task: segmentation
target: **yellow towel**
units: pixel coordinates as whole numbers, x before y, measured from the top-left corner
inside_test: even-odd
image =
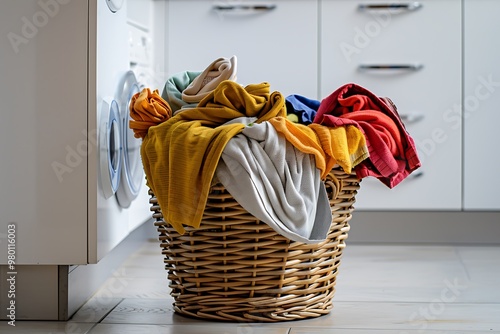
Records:
[[[285,117],[277,117],[269,121],[279,133],[283,134],[289,142],[302,152],[314,155],[316,166],[321,172],[322,180],[326,177],[336,163],[343,168],[346,173],[350,173],[354,167],[369,156],[365,138],[362,132],[354,126],[349,125],[344,127],[328,127],[318,124],[312,124],[306,125],[294,123]]]
[[[223,81],[193,109],[186,109],[160,125],[150,127],[141,147],[141,154],[148,185],[156,195],[166,221],[172,225],[179,233],[185,233],[184,226],[199,227],[210,189],[210,185],[221,154],[228,141],[245,127],[243,123],[223,124],[237,117],[257,117],[257,124],[273,117],[286,115],[284,98],[278,91],[270,94],[269,83],[254,84],[244,87],[232,81]]]
[[[316,132],[326,156],[333,158],[339,166],[341,166],[346,173],[351,173],[353,168],[362,161],[369,157],[369,154],[364,134],[355,125],[349,125],[337,127],[329,127],[319,124],[313,123],[308,125],[308,126]]]

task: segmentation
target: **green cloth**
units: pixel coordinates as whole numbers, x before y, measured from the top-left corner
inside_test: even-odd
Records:
[[[174,115],[182,108],[192,108],[197,106],[197,103],[189,103],[185,102],[182,98],[182,93],[192,82],[195,78],[199,76],[202,72],[190,71],[183,71],[175,74],[168,78],[163,89],[161,96],[164,100],[166,100],[170,106]]]

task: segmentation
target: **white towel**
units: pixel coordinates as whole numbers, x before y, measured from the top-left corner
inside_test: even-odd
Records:
[[[182,95],[182,100],[188,103],[198,103],[206,96],[216,88],[220,82],[227,80],[236,81],[237,61],[236,56],[229,58],[222,57],[215,60],[198,76],[192,81],[188,87],[183,90]]]
[[[320,172],[315,165],[314,157],[298,150],[292,145],[268,122],[248,125],[242,132],[231,139],[226,146],[223,152],[216,171],[217,178],[239,204],[255,217],[271,226],[278,233],[292,240],[310,244],[324,241],[327,235],[332,221],[332,215],[325,187],[320,178]]]

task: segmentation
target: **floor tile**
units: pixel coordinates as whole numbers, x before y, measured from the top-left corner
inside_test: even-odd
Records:
[[[100,321],[124,299],[117,298],[113,298],[94,296],[77,311],[72,317],[69,321],[72,322],[77,322],[96,323]]]
[[[467,275],[469,280],[466,287],[460,296],[458,296],[457,301],[462,302],[491,302],[496,303],[500,302],[500,291],[498,284],[500,281],[500,247],[488,247],[484,246],[480,247],[465,247],[457,247],[457,252],[460,259],[466,269]]]
[[[173,324],[172,317],[174,312],[171,306],[171,301],[166,299],[159,299],[131,298],[129,299],[125,299],[119,304],[103,319],[102,323],[113,323],[136,324]]]
[[[289,334],[419,334],[423,332],[419,330],[389,330],[385,329],[383,330],[361,329],[357,329],[335,328],[331,329],[311,328],[292,328]],[[454,331],[431,330],[426,330],[424,334],[472,334],[479,333],[476,331],[460,331],[452,330]],[[499,333],[497,332],[488,331],[488,333]]]
[[[111,295],[116,298],[163,298],[170,295],[170,290],[168,287],[167,272],[164,268],[163,257],[159,242],[149,241],[136,253],[129,257],[115,272],[111,278],[107,280],[98,292],[102,295]]]
[[[425,333],[430,330],[441,331],[486,331],[491,332],[500,330],[500,304],[479,304],[446,302],[437,298],[428,303],[404,303],[382,302],[338,302],[330,314],[322,317],[293,322],[289,327],[296,328],[337,328],[391,330],[398,330],[403,331],[410,330],[419,331]]]
[[[220,325],[216,323],[211,326],[200,326],[196,325],[186,326],[164,325],[123,325],[116,324],[112,325],[108,324],[99,324],[93,328],[90,334],[140,334],[144,333],[149,334],[229,334],[288,334],[288,327],[279,328],[256,327],[251,327],[243,325]]]
[[[110,278],[106,281],[98,292],[94,295],[100,297],[125,298],[153,298],[164,299],[170,297],[170,289],[168,286],[169,283],[165,275],[161,274],[157,275],[159,277],[145,278],[129,277],[127,276]],[[121,280],[118,283],[117,280]]]
[[[78,334],[87,334],[94,324],[90,323],[64,322],[34,321],[15,321],[15,327],[8,325],[7,321],[0,321],[0,333],[30,334]]]
[[[439,294],[448,281],[458,281],[464,285],[468,280],[467,274],[453,246],[427,246],[391,245],[387,246],[373,245],[358,245],[347,245],[342,258],[337,279],[336,293],[334,297],[336,301],[381,301],[404,302],[426,302],[428,298]]]

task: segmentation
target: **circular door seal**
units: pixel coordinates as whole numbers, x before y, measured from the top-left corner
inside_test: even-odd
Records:
[[[122,148],[120,132],[120,125],[119,108],[118,103],[114,100],[107,98],[103,100],[100,121],[99,144],[99,160],[101,185],[104,197],[107,199],[115,194],[120,184],[120,178],[122,159]]]

